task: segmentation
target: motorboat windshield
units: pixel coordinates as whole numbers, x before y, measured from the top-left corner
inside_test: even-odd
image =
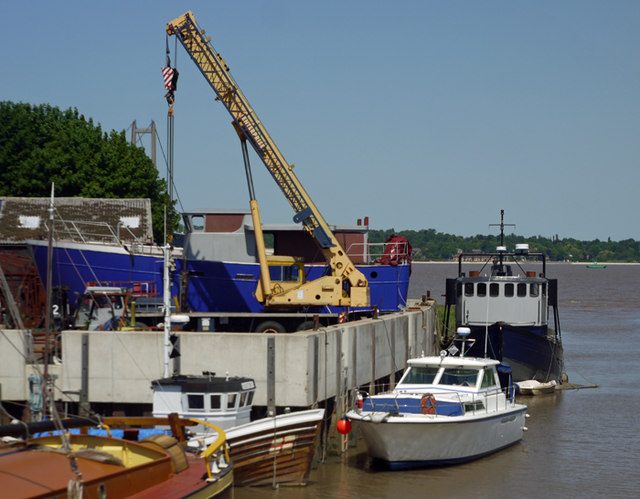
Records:
[[[402,388],[405,385],[430,385],[435,386],[439,385],[452,386],[476,386],[478,376],[482,373],[482,369],[466,367],[450,367],[428,366],[410,366],[406,373],[398,384],[398,388]]]

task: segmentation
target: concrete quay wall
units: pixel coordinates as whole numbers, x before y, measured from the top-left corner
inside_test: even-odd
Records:
[[[257,387],[254,405],[284,407],[309,407],[320,401],[344,394],[346,390],[364,385],[404,369],[408,358],[433,353],[436,343],[436,302],[411,306],[408,311],[292,334],[181,332],[180,337],[180,372],[184,374],[199,374],[203,371],[213,371],[218,375],[247,376],[255,379]],[[163,332],[103,332],[63,331],[62,335],[61,364],[49,366],[49,372],[57,377],[55,399],[67,399],[61,392],[80,391],[83,365],[83,335],[86,339],[89,402],[124,403],[152,403],[151,380],[163,377]],[[29,376],[36,369],[25,362],[22,331],[5,331],[0,334],[0,380],[3,400],[29,400]]]

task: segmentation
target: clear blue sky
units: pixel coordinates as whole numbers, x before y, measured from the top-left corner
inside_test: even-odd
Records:
[[[128,130],[135,119],[140,128],[156,121],[162,146],[166,152],[166,111],[161,69],[165,62],[165,25],[189,9],[206,30],[216,50],[225,57],[239,85],[329,224],[348,225],[367,215],[373,229],[432,229],[464,236],[497,232],[487,225],[498,222],[501,208],[517,234],[617,240],[640,237],[640,1],[550,1],[260,1],[211,1],[3,2],[0,100],[75,108],[106,130]],[[175,170],[177,190],[185,210],[207,207],[248,208],[248,198],[240,147],[227,113],[181,47],[170,38],[172,57],[180,72],[175,109]],[[251,161],[264,223],[289,223],[293,212],[255,154]],[[158,169],[166,173],[162,153]]]

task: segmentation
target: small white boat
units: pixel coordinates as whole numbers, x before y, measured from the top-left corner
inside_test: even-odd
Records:
[[[509,372],[500,374],[506,379],[501,387],[498,371],[499,362],[493,359],[449,356],[443,351],[440,356],[431,356],[409,360],[407,369],[394,391],[366,397],[359,403],[359,407],[346,413],[346,417],[359,425],[371,456],[386,463],[393,469],[406,467],[453,464],[475,459],[511,445],[521,440],[525,426],[526,406],[515,403]]]
[[[553,393],[556,391],[557,383],[553,380],[544,383],[536,380],[524,380],[524,381],[515,382],[518,387],[520,395],[537,395]]]
[[[193,452],[202,452],[221,437],[219,433],[207,427],[212,424],[224,430],[229,457],[234,467],[234,486],[276,485],[281,484],[296,485],[305,484],[309,475],[324,416],[324,409],[312,409],[281,414],[250,421],[253,399],[256,387],[253,379],[244,377],[217,376],[211,372],[205,372],[201,375],[175,375],[171,377],[153,381],[153,413],[155,417],[163,417],[174,412],[184,418],[195,418],[200,424],[191,428],[187,437],[187,447]]]

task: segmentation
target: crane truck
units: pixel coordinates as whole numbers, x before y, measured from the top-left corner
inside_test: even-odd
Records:
[[[287,162],[231,75],[227,64],[221,55],[215,51],[206,32],[197,26],[193,13],[190,11],[167,24],[166,31],[169,36],[175,36],[198,68],[215,93],[216,97],[225,107],[232,117],[234,127],[241,140],[249,188],[251,213],[256,236],[256,242],[260,271],[260,277],[256,291],[256,297],[266,308],[287,309],[312,305],[324,305],[350,307],[370,307],[370,291],[366,277],[354,264],[339,242],[293,171],[294,165]],[[294,222],[301,223],[323,254],[328,264],[329,272],[325,276],[309,281],[305,280],[304,263],[299,257],[267,255],[258,206],[253,189],[246,149],[247,142],[252,146],[295,211]],[[271,280],[270,266],[299,268],[296,280]],[[170,106],[174,106],[172,96]]]

